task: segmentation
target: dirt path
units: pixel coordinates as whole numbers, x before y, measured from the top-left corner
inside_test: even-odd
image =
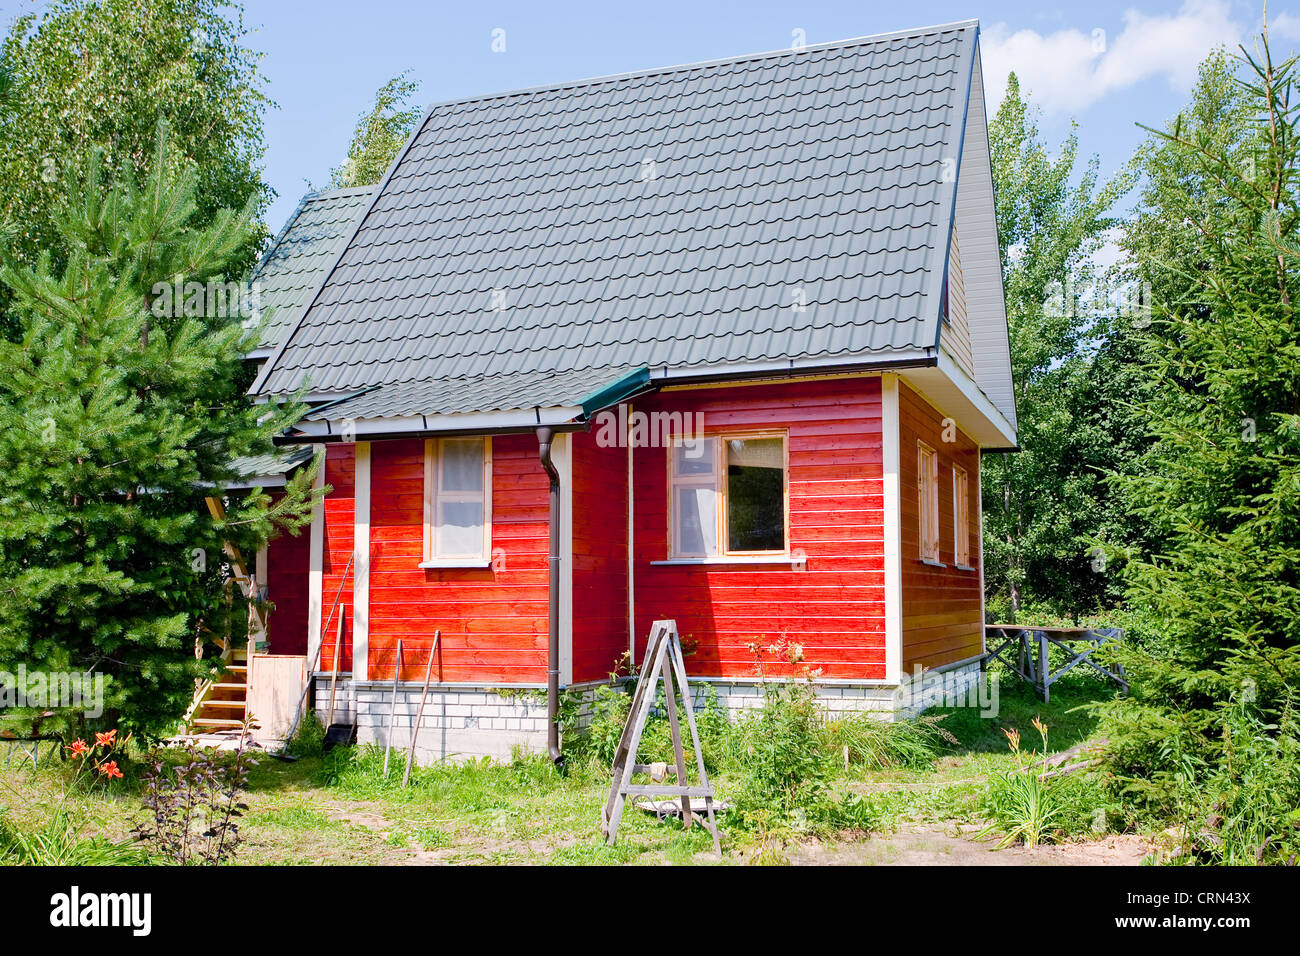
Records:
[[[860,842],[827,844],[817,843],[803,845],[786,853],[793,865],[976,865],[988,866],[1079,865],[1137,866],[1152,847],[1144,838],[1128,835],[1112,835],[1093,842],[1053,845],[1030,848],[1017,846],[997,851],[993,840],[976,840],[977,828],[945,828],[933,825],[907,827],[893,834],[870,837]]]

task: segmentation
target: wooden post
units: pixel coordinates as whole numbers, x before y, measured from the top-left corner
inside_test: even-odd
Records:
[[[1040,630],[1037,634],[1038,646],[1038,681],[1042,698],[1045,704],[1050,701],[1050,689],[1048,655],[1049,642],[1046,632]]]
[[[336,694],[338,669],[340,660],[341,645],[343,641],[345,616],[345,609],[340,606],[331,674],[329,714],[327,726],[334,724]]]
[[[427,700],[433,663],[440,641],[440,630],[435,632],[435,636],[427,664],[420,703],[412,730],[406,764],[402,784],[403,789],[407,785],[411,771],[415,753],[418,735]]]
[[[398,637],[395,666],[389,717],[386,738],[383,774],[386,781],[388,774],[398,688],[400,670],[402,658],[402,639]]]

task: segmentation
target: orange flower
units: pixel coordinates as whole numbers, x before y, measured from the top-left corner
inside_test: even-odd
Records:
[[[106,733],[96,733],[96,746],[112,747],[116,741],[117,730],[113,729]]]
[[[68,748],[71,753],[74,757],[81,757],[90,750],[85,741],[78,739]]]
[[[111,779],[116,778],[120,779],[124,776],[119,769],[115,761],[107,761],[98,767],[99,773]]]

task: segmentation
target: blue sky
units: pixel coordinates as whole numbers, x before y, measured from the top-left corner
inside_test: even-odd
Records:
[[[668,0],[441,3],[388,0],[301,3],[252,0],[245,9],[253,44],[264,51],[269,93],[279,106],[267,116],[266,176],[279,194],[268,218],[277,229],[309,182],[322,185],[345,152],[358,114],[370,105],[375,90],[395,72],[410,68],[424,102],[790,46],[796,29],[812,43],[974,17],[981,21],[984,64],[993,109],[1009,69],[1015,69],[1044,111],[1043,129],[1055,142],[1077,118],[1084,151],[1099,153],[1106,171],[1123,164],[1142,135],[1133,123],[1160,124],[1182,106],[1199,61],[1215,43],[1233,44],[1257,31],[1262,5],[1228,0],[1106,0],[1070,6],[977,0],[904,3],[754,0],[718,2]],[[1275,45],[1290,48],[1300,36],[1300,21],[1275,4],[1269,14]],[[495,29],[505,30],[505,52],[491,50]]]
[[[406,0],[247,0],[245,10],[253,47],[263,51],[268,94],[279,105],[267,114],[265,175],[278,194],[267,218],[276,230],[310,184],[322,185],[345,154],[358,114],[372,103],[375,90],[394,74],[409,67],[423,103],[567,80],[788,47],[797,29],[812,43],[969,18],[979,18],[990,111],[996,107],[1007,71],[1014,68],[1043,112],[1043,130],[1055,143],[1077,119],[1083,151],[1101,155],[1103,170],[1112,171],[1125,162],[1143,135],[1133,123],[1161,124],[1184,104],[1197,64],[1214,44],[1233,45],[1257,32],[1263,5],[1243,0],[1102,0],[1074,5],[976,0],[902,3],[766,0],[628,0],[441,3]],[[1275,51],[1288,50],[1300,39],[1300,18],[1276,2],[1268,11]],[[493,30],[505,30],[505,52],[492,51]],[[0,2],[6,7],[31,8],[31,2]],[[1299,15],[1300,0],[1289,0]]]

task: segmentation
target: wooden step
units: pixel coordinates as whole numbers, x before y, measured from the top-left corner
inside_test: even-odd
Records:
[[[209,707],[216,708],[232,709],[233,708],[243,710],[246,706],[246,700],[226,700],[215,698],[208,698],[200,705],[200,709],[204,709]]]
[[[192,721],[195,726],[228,729],[239,729],[242,725],[242,720],[231,719],[227,718],[197,718]]]

